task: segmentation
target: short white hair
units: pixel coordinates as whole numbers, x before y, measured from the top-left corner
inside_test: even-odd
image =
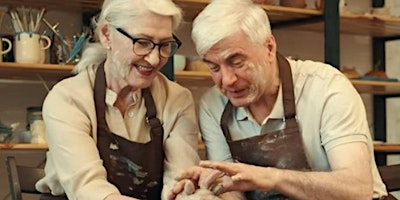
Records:
[[[264,44],[267,38],[272,34],[269,19],[264,9],[256,5],[250,0],[212,0],[209,4],[195,19],[193,23],[192,34],[192,39],[195,44],[197,53],[202,57],[210,48],[221,40],[241,30],[248,37],[249,41],[259,44]]]

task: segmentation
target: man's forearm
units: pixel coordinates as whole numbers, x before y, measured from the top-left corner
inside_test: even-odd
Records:
[[[372,197],[373,188],[372,183],[372,178],[369,176],[356,176],[357,172],[353,172],[349,170],[339,170],[328,172],[303,172],[270,168],[274,174],[276,172],[278,177],[274,189],[288,196],[298,199],[311,200],[311,199],[320,200],[352,199],[363,200],[363,199],[370,200]]]

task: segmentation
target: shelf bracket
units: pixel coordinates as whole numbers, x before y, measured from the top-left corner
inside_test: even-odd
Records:
[[[387,113],[386,112],[386,96],[373,95],[373,99],[374,133],[374,140],[377,140],[386,142],[387,138],[386,117]],[[373,65],[373,70],[380,70],[385,71],[386,61],[385,45],[386,41],[391,40],[398,38],[396,35],[392,37],[372,37]],[[377,166],[387,165],[387,158],[386,154],[375,154],[375,158]],[[372,0],[372,7],[376,8],[377,7],[383,7],[385,2],[384,0]]]
[[[324,25],[325,47],[325,63],[329,64],[338,69],[340,68],[340,34],[339,29],[340,29],[339,4],[339,0],[330,0],[328,1],[324,1],[325,5],[324,6]]]

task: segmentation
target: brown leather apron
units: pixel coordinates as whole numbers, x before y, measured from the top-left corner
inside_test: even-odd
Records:
[[[260,166],[306,171],[310,170],[303,146],[302,139],[296,119],[295,106],[292,75],[289,63],[284,57],[278,54],[277,56],[280,73],[279,72],[282,85],[284,113],[283,128],[278,130],[273,128],[263,127],[260,135],[235,141],[232,141],[228,126],[233,117],[234,108],[229,100],[221,118],[221,128],[227,140],[233,159],[239,162]],[[254,200],[260,200],[271,199],[276,200],[291,199],[274,191],[270,192],[254,191],[244,193],[247,199]],[[280,127],[273,124],[277,121],[271,120],[272,126]],[[267,122],[266,126],[270,125]]]
[[[163,166],[164,162],[163,139],[163,128],[161,122],[156,116],[156,108],[149,88],[142,89],[142,95],[145,100],[145,104],[147,111],[146,116],[150,131],[151,141],[144,143],[133,142],[111,132],[106,122],[105,114],[106,106],[105,99],[106,85],[104,69],[104,65],[100,65],[96,73],[95,86],[94,95],[98,125],[97,130],[97,146],[105,168],[106,168],[108,181],[115,185],[123,195],[140,199],[157,200],[161,199],[161,193],[163,185]]]

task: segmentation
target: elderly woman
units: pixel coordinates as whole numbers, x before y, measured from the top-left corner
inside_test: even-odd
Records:
[[[74,70],[79,74],[60,82],[52,89],[46,98],[43,107],[43,115],[47,130],[47,140],[49,148],[45,170],[46,176],[37,182],[36,188],[43,193],[66,196],[70,199],[88,200],[147,199],[163,199],[162,191],[175,182],[173,178],[180,169],[198,164],[197,143],[198,128],[192,96],[188,90],[167,79],[159,71],[177,50],[181,43],[173,34],[181,19],[181,11],[171,0],[105,0],[100,14],[97,20],[96,33],[100,43],[91,44],[85,51],[80,62]]]

